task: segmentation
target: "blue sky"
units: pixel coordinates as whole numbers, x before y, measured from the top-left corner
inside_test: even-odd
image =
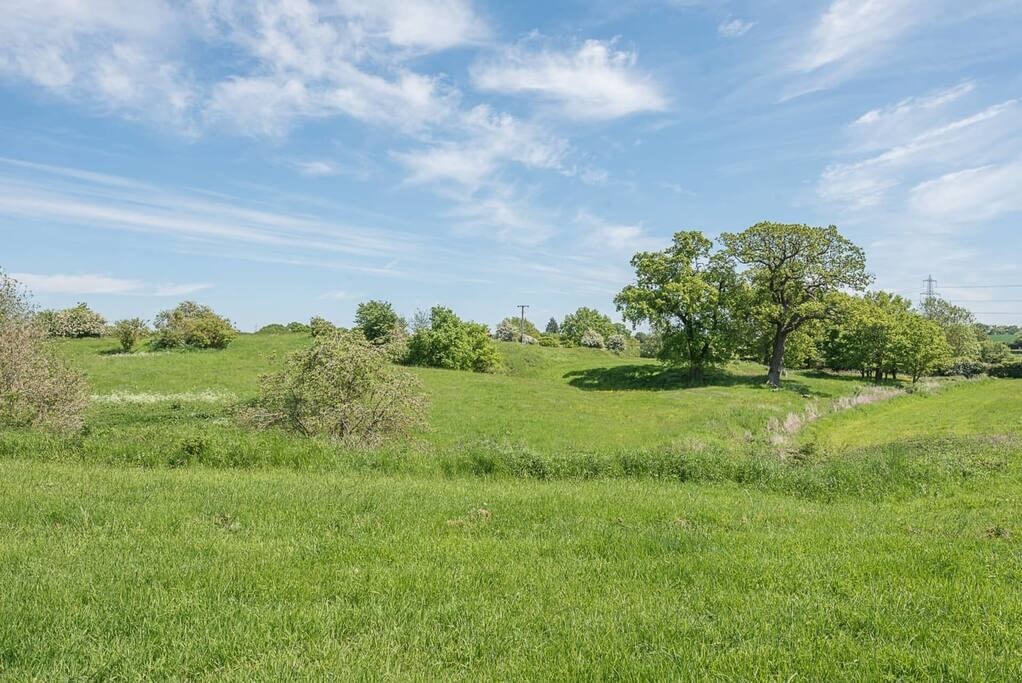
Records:
[[[383,297],[407,314],[440,303],[491,325],[525,302],[537,323],[585,304],[613,313],[612,297],[630,278],[628,260],[636,250],[662,248],[675,230],[736,231],[761,220],[835,225],[866,249],[878,286],[916,298],[930,272],[950,299],[969,304],[983,320],[1022,323],[1022,289],[986,285],[1021,285],[1022,141],[1022,2],[1015,0],[836,0],[813,2],[698,0],[499,2],[491,0],[91,0],[0,0],[0,266],[28,284],[44,307],[87,301],[109,318],[148,317],[186,297],[212,304],[244,328],[319,315],[346,324],[359,301]]]

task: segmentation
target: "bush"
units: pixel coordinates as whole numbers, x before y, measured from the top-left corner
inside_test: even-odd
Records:
[[[17,428],[39,428],[57,431],[74,431],[82,428],[84,412],[88,401],[87,385],[83,376],[64,365],[49,352],[45,342],[47,332],[33,316],[26,296],[17,284],[0,271],[0,427]]]
[[[979,361],[965,360],[959,359],[947,368],[944,374],[950,376],[961,376],[966,378],[970,378],[984,374],[991,368],[988,365]]]
[[[426,425],[427,399],[417,378],[407,372],[394,368],[389,362],[385,348],[370,342],[359,332],[346,332],[318,338],[311,348],[298,351],[288,356],[281,372],[261,378],[259,395],[245,416],[259,427],[279,427],[305,435],[328,435],[354,447],[372,447],[389,438],[400,437]]]
[[[560,327],[561,340],[570,345],[582,345],[582,338],[587,330],[592,330],[597,333],[603,338],[616,333],[624,333],[623,326],[620,330],[607,316],[592,308],[582,307],[573,313],[566,316]]]
[[[38,319],[46,328],[46,332],[52,337],[76,338],[99,337],[105,332],[106,320],[100,315],[91,309],[84,303],[78,303],[76,306],[58,311],[44,311],[39,314]]]
[[[155,333],[150,345],[155,349],[187,348],[192,349],[225,349],[237,335],[233,325],[225,318],[216,314],[210,307],[186,300],[175,308],[157,314],[155,325]]]
[[[309,330],[313,338],[318,338],[330,335],[337,332],[337,328],[334,324],[322,317],[317,316],[310,319]]]
[[[587,329],[583,334],[580,341],[580,346],[588,348],[597,348],[601,349],[605,348],[604,336],[592,329]]]
[[[271,323],[262,327],[257,330],[256,334],[284,334],[289,333],[290,330],[284,325],[276,323]]]
[[[637,335],[639,343],[639,356],[645,358],[658,358],[662,350],[663,346],[661,337],[656,334],[644,334],[643,332],[642,336]]]
[[[980,360],[985,363],[992,365],[997,365],[1012,362],[1013,356],[1011,349],[1006,343],[986,339],[981,343]]]
[[[538,341],[539,345],[543,347],[561,347],[561,342],[558,334],[542,334]]]
[[[148,332],[148,328],[146,322],[138,318],[119,320],[114,324],[113,329],[114,334],[120,343],[123,351],[127,352],[131,351],[135,344],[145,336]]]
[[[394,310],[389,302],[374,300],[358,304],[355,316],[355,325],[369,341],[379,343],[389,343],[394,336],[407,336],[405,332],[407,326],[404,320]]]
[[[499,363],[498,355],[485,326],[477,323],[463,321],[449,309],[437,306],[431,309],[428,324],[419,327],[408,342],[408,362],[415,365],[485,372],[493,371]]]
[[[609,336],[606,340],[606,346],[608,350],[618,353],[624,353],[627,349],[627,340],[623,335],[617,334]]]
[[[295,321],[288,324],[287,326],[287,330],[292,333],[309,333],[310,329],[309,325],[299,322]]]
[[[1013,361],[1013,362],[1001,364],[990,368],[988,372],[991,377],[1010,378],[1017,379],[1022,378],[1022,361]]]

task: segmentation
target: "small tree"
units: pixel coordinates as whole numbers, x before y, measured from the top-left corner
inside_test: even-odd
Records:
[[[566,315],[559,332],[563,341],[570,345],[580,345],[582,338],[586,331],[591,329],[603,337],[618,333],[622,333],[627,330],[617,328],[610,318],[594,309],[586,307],[581,307],[573,313]]]
[[[287,324],[287,330],[292,333],[309,333],[310,329],[309,325],[296,321]]]
[[[606,347],[607,349],[616,353],[624,353],[627,349],[627,340],[623,335],[615,334],[606,338]]]
[[[376,300],[371,300],[358,305],[354,319],[356,328],[361,330],[368,341],[379,343],[387,343],[396,334],[405,334],[407,326],[404,319],[397,314],[389,302]]]
[[[193,349],[225,349],[237,335],[237,331],[227,319],[215,313],[210,307],[186,300],[173,309],[167,310],[158,314],[155,321],[155,333],[151,342],[152,347],[156,349],[188,348]]]
[[[914,384],[921,377],[932,374],[946,367],[951,363],[952,352],[940,327],[932,321],[914,313],[905,318],[905,330],[904,341],[899,353],[898,363],[911,377]]]
[[[980,358],[982,362],[992,365],[998,365],[1012,362],[1013,356],[1011,349],[1008,345],[1002,342],[986,339],[981,343]]]
[[[40,428],[58,431],[74,431],[81,428],[85,409],[88,402],[88,390],[85,378],[54,357],[45,344],[47,332],[36,320],[26,294],[18,284],[0,271],[0,427],[17,428]]]
[[[557,320],[552,316],[548,321],[546,325],[545,332],[547,334],[559,334],[560,330],[560,327]]]
[[[328,336],[336,332],[337,328],[333,323],[319,316],[312,317],[308,327],[312,337],[317,338]]]
[[[594,348],[601,349],[605,348],[605,341],[603,335],[592,329],[587,329],[583,334],[579,345],[586,348]]]
[[[135,344],[148,334],[149,331],[146,322],[139,318],[133,318],[117,321],[114,325],[114,333],[122,347],[122,351],[126,353],[131,351]]]
[[[823,228],[804,225],[762,222],[740,233],[724,233],[722,238],[731,256],[749,267],[747,275],[755,296],[755,316],[771,325],[773,338],[767,383],[779,387],[784,367],[785,349],[789,336],[809,321],[828,318],[828,302],[833,294],[844,288],[860,290],[866,287],[872,279],[865,269],[865,256],[863,250],[842,236],[834,226]]]
[[[359,332],[343,332],[318,338],[311,348],[300,350],[287,357],[281,372],[261,378],[259,396],[246,416],[258,426],[284,428],[307,436],[321,434],[336,438],[353,447],[373,447],[387,439],[403,436],[425,426],[428,403],[420,382],[414,375],[390,365],[385,346],[371,343]]]
[[[495,330],[494,337],[501,341],[510,341],[526,343],[533,343],[542,335],[533,323],[527,319],[524,322],[524,339],[521,332],[523,325],[521,318],[507,317],[500,322]]]

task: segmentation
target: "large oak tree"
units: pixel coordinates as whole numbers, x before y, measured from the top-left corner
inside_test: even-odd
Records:
[[[823,228],[804,225],[761,222],[740,233],[726,233],[721,236],[729,254],[739,262],[748,266],[747,274],[756,298],[756,315],[771,325],[773,341],[767,383],[779,387],[784,367],[785,348],[790,335],[808,322],[828,318],[828,298],[842,289],[863,290],[873,279],[866,271],[864,251],[841,235],[835,226]]]

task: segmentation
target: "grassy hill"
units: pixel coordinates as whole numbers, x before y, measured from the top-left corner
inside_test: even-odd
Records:
[[[114,355],[111,340],[66,341],[59,350],[88,374],[95,396],[86,434],[71,439],[0,431],[0,678],[262,678],[649,679],[1010,679],[1022,677],[1022,548],[1020,380],[965,381],[855,407],[859,378],[794,372],[781,392],[766,389],[759,366],[735,365],[698,387],[648,361],[596,351],[500,346],[505,368],[493,376],[416,368],[433,399],[431,430],[408,445],[371,452],[349,452],[327,442],[245,430],[232,419],[232,406],[255,393],[258,375],[275,367],[271,358],[309,342],[301,335],[243,335],[225,352]]]

